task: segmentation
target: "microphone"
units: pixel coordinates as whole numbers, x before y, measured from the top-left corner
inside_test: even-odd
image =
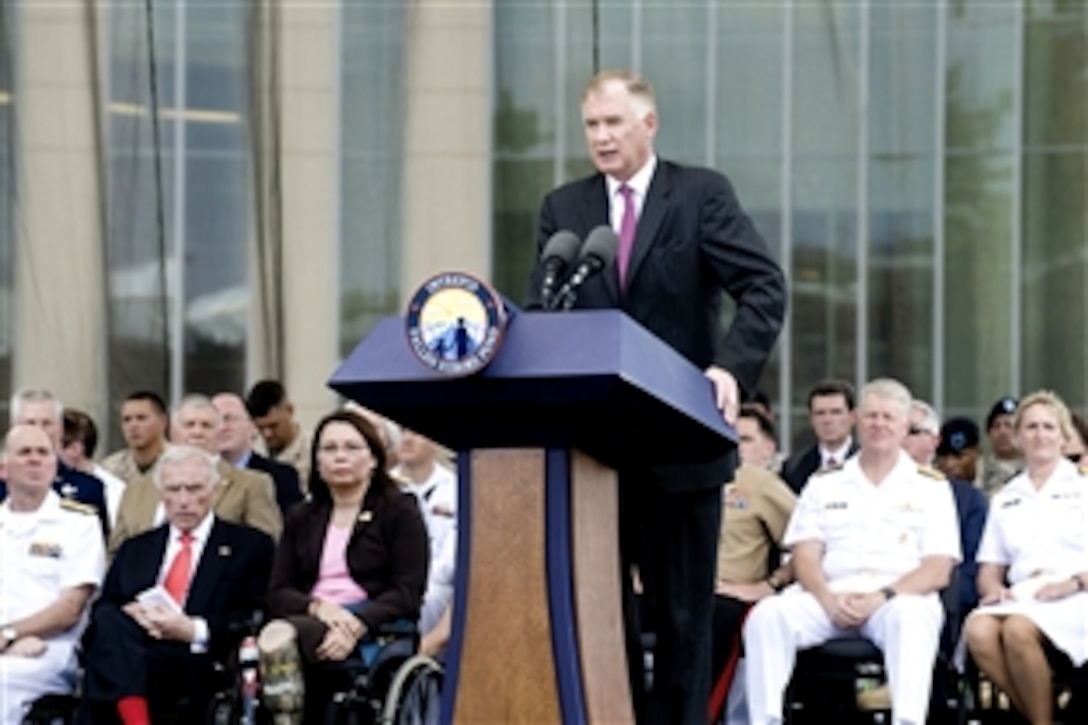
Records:
[[[559,275],[570,265],[574,262],[582,245],[581,241],[574,233],[567,230],[561,230],[552,235],[545,245],[541,255],[544,268],[544,276],[541,286],[542,305],[546,309],[550,308],[554,291]]]
[[[560,308],[565,311],[571,309],[577,297],[577,292],[587,279],[612,263],[616,255],[619,243],[618,235],[609,227],[603,225],[595,228],[588,235],[582,248],[578,267],[556,295],[552,309]]]

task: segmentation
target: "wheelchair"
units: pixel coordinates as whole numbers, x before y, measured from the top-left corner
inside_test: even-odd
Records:
[[[413,623],[392,623],[382,626],[374,639],[363,644],[359,655],[342,662],[321,664],[307,678],[304,718],[305,724],[327,723],[331,725],[423,724],[439,722],[443,667],[433,659],[415,654],[419,639]],[[273,715],[262,706],[244,667],[240,667],[234,678],[234,686],[216,694],[209,706],[206,722],[214,725],[260,725],[273,722]],[[311,688],[314,682],[320,683],[318,688]]]

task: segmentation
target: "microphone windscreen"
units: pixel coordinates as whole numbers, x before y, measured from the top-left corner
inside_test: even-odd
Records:
[[[581,241],[573,232],[566,230],[560,230],[551,236],[547,242],[541,254],[541,259],[547,261],[554,258],[562,261],[563,266],[568,266],[574,262],[582,245]]]
[[[618,235],[609,227],[602,225],[593,229],[587,237],[581,255],[583,259],[593,256],[598,257],[605,266],[609,265],[616,255],[619,243]]]

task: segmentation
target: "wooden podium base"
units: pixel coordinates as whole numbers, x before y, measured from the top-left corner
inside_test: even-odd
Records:
[[[615,472],[578,451],[534,449],[480,449],[461,455],[458,569],[453,631],[443,698],[443,721],[463,722],[633,722],[624,646],[619,551],[617,481]]]

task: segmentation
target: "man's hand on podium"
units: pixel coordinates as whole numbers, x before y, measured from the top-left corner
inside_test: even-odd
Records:
[[[733,375],[725,369],[715,366],[710,366],[705,371],[705,375],[714,383],[716,404],[727,424],[734,425],[737,419],[739,400],[739,391],[737,382]]]

